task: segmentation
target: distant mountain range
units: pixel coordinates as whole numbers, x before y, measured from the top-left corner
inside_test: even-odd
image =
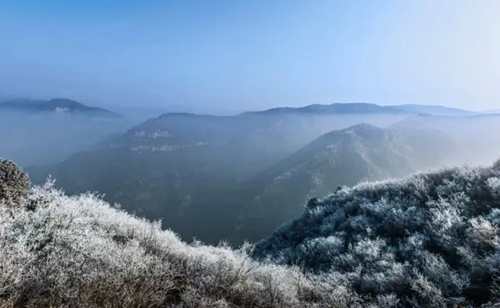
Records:
[[[467,116],[493,113],[497,113],[499,110],[492,110],[484,112],[475,112],[467,110],[437,105],[407,104],[397,105],[388,105],[384,106],[370,103],[350,103],[314,104],[302,107],[279,107],[261,111],[244,112],[244,114],[325,114],[415,114],[421,114],[453,116]],[[58,112],[79,113],[83,114],[122,118],[123,115],[108,110],[104,108],[90,107],[70,99],[56,98],[49,101],[43,100],[18,99],[8,100],[0,103],[0,110],[39,112]],[[186,107],[173,105],[154,108],[150,108],[149,114],[154,110],[168,109],[169,110],[196,113],[195,109],[190,109]],[[141,112],[140,107],[115,107],[118,109],[122,109],[127,112],[133,111],[134,113]],[[142,108],[147,111],[147,107]]]
[[[38,114],[36,113],[61,113],[79,116],[83,116],[103,118],[120,119],[125,119],[123,115],[102,108],[94,107],[90,107],[70,99],[56,98],[48,101],[19,99],[21,100],[12,100],[0,103],[0,111],[23,112]]]
[[[306,113],[315,114],[384,114],[400,114],[406,111],[396,108],[367,103],[332,103],[334,104],[327,105],[315,104],[297,108],[287,107],[275,108],[267,110],[255,112],[250,113],[267,114],[302,114]]]
[[[344,114],[406,114],[410,115],[425,114],[434,115],[457,116],[469,116],[483,113],[437,105],[406,104],[400,105],[390,105],[384,106],[368,103],[334,103],[329,105],[315,104],[297,108],[289,107],[284,107],[274,108],[262,111],[251,112],[249,113],[268,114]]]

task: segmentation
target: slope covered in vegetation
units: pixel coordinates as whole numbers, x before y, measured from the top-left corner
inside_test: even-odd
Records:
[[[304,269],[315,273],[328,275],[330,283],[344,286],[362,296],[383,295],[395,295],[404,306],[439,307],[468,303],[477,305],[497,299],[497,286],[500,270],[500,161],[489,167],[473,168],[468,166],[445,169],[428,173],[418,173],[404,179],[360,184],[351,188],[345,188],[320,201],[310,202],[304,213],[293,221],[283,226],[272,236],[257,243],[254,252],[254,257],[285,265],[298,264]]]
[[[27,189],[28,179],[11,163],[0,160],[2,189],[0,195],[0,307],[393,307],[408,306],[431,307],[476,305],[495,300],[494,283],[500,264],[498,230],[500,217],[500,163],[490,168],[460,168],[415,175],[404,180],[365,184],[345,189],[317,203],[312,202],[304,214],[269,238],[253,246],[247,245],[236,251],[222,244],[216,248],[199,243],[185,244],[173,233],[161,229],[159,224],[136,218],[90,194],[69,197],[49,185]]]
[[[331,307],[335,305],[346,307],[355,302],[343,288],[323,283],[321,277],[302,273],[298,268],[254,261],[248,255],[248,245],[239,250],[234,250],[225,245],[215,247],[203,245],[197,242],[190,245],[181,242],[173,232],[161,230],[159,223],[153,223],[136,218],[106,203],[94,195],[88,194],[70,197],[53,188],[50,182],[42,187],[27,188],[28,179],[10,162],[0,161],[6,171],[0,174],[2,185],[0,197],[0,307],[222,307]],[[385,297],[378,300],[385,302]]]

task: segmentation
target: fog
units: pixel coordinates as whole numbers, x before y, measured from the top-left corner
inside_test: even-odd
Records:
[[[60,162],[76,152],[88,150],[91,146],[107,136],[125,131],[131,123],[127,121],[103,120],[95,120],[78,118],[57,114],[49,114],[29,115],[22,113],[0,111],[0,157],[13,160],[20,165],[26,167],[33,165],[45,165]]]
[[[0,307],[327,307],[500,306],[500,5],[500,0],[395,0],[373,1],[329,0],[190,0],[84,0],[0,0]]]
[[[187,241],[195,237],[209,243],[215,243],[225,238],[234,244],[240,244],[245,239],[257,240],[300,212],[308,198],[325,196],[341,185],[353,185],[361,181],[401,176],[414,172],[451,165],[471,164],[489,164],[500,155],[500,147],[496,141],[500,136],[500,124],[496,115],[459,116],[418,115],[398,112],[330,114],[326,112],[245,113],[228,116],[189,113],[181,108],[158,109],[105,106],[111,111],[123,113],[128,118],[121,120],[106,120],[51,113],[35,114],[1,112],[1,133],[0,156],[14,161],[24,167],[34,184],[43,184],[50,174],[56,179],[56,186],[71,195],[92,191],[103,194],[106,201],[119,204],[128,212],[151,219],[161,219],[163,227],[172,229]],[[357,136],[344,135],[318,143],[314,141],[329,133],[352,127],[361,123],[369,124],[387,131],[385,138],[367,131],[357,130]],[[259,225],[258,231],[249,227]],[[404,130],[393,130],[402,126]]]
[[[464,117],[451,117],[433,116],[423,117],[422,120],[436,127],[454,139],[461,147],[462,152],[457,155],[459,158],[459,163],[464,163],[476,165],[489,165],[500,157],[500,114],[494,114],[492,115],[483,115]]]

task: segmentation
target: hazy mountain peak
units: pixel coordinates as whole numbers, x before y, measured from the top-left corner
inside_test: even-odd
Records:
[[[126,118],[122,115],[102,108],[88,106],[74,100],[63,98],[55,98],[48,101],[21,99],[0,103],[0,110],[16,112],[21,112],[33,114],[50,112],[65,113],[73,115],[106,118],[121,119]]]
[[[83,104],[73,100],[64,98],[54,98],[42,105],[42,109],[55,110],[62,109],[69,112],[74,111],[83,111],[89,108],[90,108]]]

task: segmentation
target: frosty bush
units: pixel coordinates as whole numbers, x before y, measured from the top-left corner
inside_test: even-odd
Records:
[[[29,178],[26,173],[22,172],[16,164],[8,160],[0,159],[0,204],[4,203],[3,204],[9,207],[20,206],[27,197],[30,184]]]
[[[234,250],[222,243],[219,247],[206,246],[198,242],[189,245],[181,242],[173,232],[160,230],[160,224],[136,218],[109,205],[90,193],[69,198],[49,184],[42,187],[32,187],[28,197],[31,207],[19,207],[18,211],[8,213],[0,208],[0,307],[228,307],[334,307],[361,307],[363,303],[394,302],[390,297],[367,299],[363,302],[354,296],[354,291],[324,277],[303,273],[296,267],[254,261],[245,253],[253,248],[247,244],[239,250]]]
[[[31,188],[27,196],[8,198],[18,210],[10,212],[7,207],[0,207],[0,307],[280,307],[463,307],[498,302],[500,291],[500,201],[498,191],[499,168],[477,168],[466,167],[416,174],[405,179],[362,184],[352,188],[345,188],[309,208],[299,217],[256,245],[247,244],[237,251],[222,243],[216,248],[196,241],[191,244],[182,243],[172,231],[161,230],[160,223],[137,218],[111,206],[92,194],[68,197],[53,187],[51,182],[44,186]]]
[[[497,161],[492,167],[473,168],[469,166],[444,169],[433,172],[415,174],[405,179],[366,183],[340,191],[318,202],[314,208],[307,208],[301,216],[282,227],[270,237],[257,243],[253,251],[253,257],[258,260],[268,260],[285,265],[299,264],[303,270],[311,271],[317,275],[329,275],[334,273],[346,288],[354,290],[361,297],[367,296],[394,301],[403,306],[436,307],[459,305],[480,305],[484,303],[498,301],[498,292],[492,291],[499,281],[500,270],[500,165]]]

